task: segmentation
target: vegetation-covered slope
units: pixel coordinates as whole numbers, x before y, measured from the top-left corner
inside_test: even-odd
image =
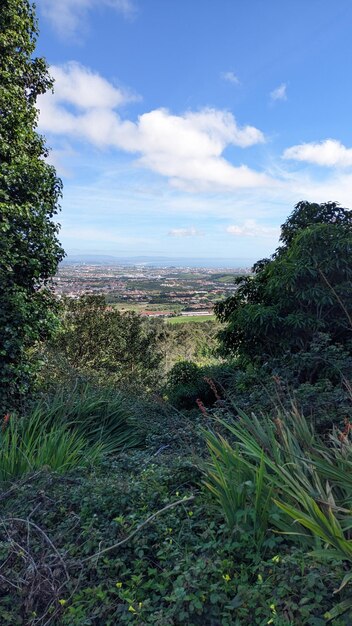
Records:
[[[162,322],[144,320],[135,313],[122,313],[107,306],[103,297],[56,303],[47,287],[62,255],[53,219],[62,187],[53,168],[46,164],[44,140],[36,134],[36,96],[52,86],[43,60],[33,59],[36,31],[33,5],[26,0],[4,0],[0,10],[0,238],[2,253],[0,264],[0,621],[6,626],[105,626],[121,624],[164,626],[293,626],[348,625],[352,623],[351,404],[352,257],[351,212],[333,203],[299,203],[282,228],[281,246],[269,260],[257,262],[252,275],[239,279],[237,294],[217,307],[219,322],[169,326]]]

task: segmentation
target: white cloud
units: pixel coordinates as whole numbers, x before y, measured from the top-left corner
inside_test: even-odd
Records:
[[[275,89],[270,93],[270,97],[272,101],[285,100],[287,100],[287,83],[283,83]]]
[[[86,18],[89,11],[94,8],[103,6],[111,8],[121,13],[126,17],[134,16],[135,8],[132,0],[38,0],[43,13],[48,19],[56,31],[63,37],[69,37],[82,34],[82,24],[84,30],[86,23]]]
[[[125,90],[114,86],[98,74],[76,62],[70,62],[62,66],[51,66],[50,72],[55,80],[55,90],[54,97],[50,96],[50,100],[74,105],[75,107],[83,109],[96,109],[115,108],[137,98]]]
[[[113,86],[102,77],[77,63],[71,62],[62,67],[52,67],[52,73],[56,79],[54,95],[46,94],[37,101],[40,112],[40,127],[44,132],[82,139],[102,148],[112,147],[139,155],[137,164],[168,178],[174,186],[186,188],[191,186],[201,190],[217,189],[225,190],[272,185],[273,181],[264,174],[256,172],[244,165],[234,166],[222,156],[226,147],[230,145],[245,148],[265,141],[263,133],[253,126],[239,127],[233,115],[229,112],[213,109],[205,109],[195,112],[188,111],[182,115],[174,115],[165,109],[158,109],[142,114],[136,122],[122,119],[115,108],[134,98],[130,94]]]
[[[221,74],[221,78],[224,80],[233,84],[237,84],[238,85],[240,84],[240,80],[239,79],[235,73],[231,71],[226,71],[228,72],[222,72]]]
[[[197,229],[193,227],[189,228],[179,228],[171,229],[168,233],[169,236],[176,237],[182,237],[180,238],[187,237],[199,236],[203,235],[203,233]]]
[[[317,143],[306,143],[293,146],[285,150],[283,154],[283,159],[291,159],[328,167],[339,167],[343,168],[352,166],[352,148],[347,148],[339,141],[332,139],[327,139]]]
[[[278,227],[269,227],[260,225],[256,221],[252,219],[248,219],[241,225],[231,225],[225,230],[230,234],[235,236],[252,237],[265,237],[276,238],[279,236],[280,230]]]

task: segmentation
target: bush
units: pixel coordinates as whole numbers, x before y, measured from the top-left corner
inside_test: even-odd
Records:
[[[333,345],[326,334],[319,334],[311,345],[310,351],[302,351],[294,355],[285,354],[282,358],[273,360],[261,366],[249,365],[245,367],[236,361],[229,367],[222,367],[213,372],[213,376],[225,390],[227,400],[245,412],[253,412],[258,415],[263,414],[275,414],[279,411],[290,411],[294,404],[320,433],[328,433],[333,426],[342,427],[345,417],[352,417],[351,390],[350,379],[352,368],[352,358],[347,350],[337,345]]]
[[[197,399],[208,405],[213,405],[216,399],[213,390],[206,380],[209,368],[201,368],[194,363],[189,361],[180,361],[173,366],[168,375],[167,379],[166,392],[169,403],[179,409],[195,409],[197,405]]]

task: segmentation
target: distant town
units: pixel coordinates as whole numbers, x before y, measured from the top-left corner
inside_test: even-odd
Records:
[[[178,316],[186,318],[213,316],[214,303],[233,294],[236,288],[235,281],[236,276],[251,273],[248,268],[234,268],[180,267],[153,267],[142,265],[117,265],[81,264],[65,264],[61,266],[55,280],[55,290],[58,295],[74,298],[89,294],[104,295],[108,305],[115,306],[120,310],[134,310],[145,316],[152,317],[165,317]]]

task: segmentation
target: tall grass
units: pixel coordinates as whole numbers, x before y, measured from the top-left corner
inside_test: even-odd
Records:
[[[270,529],[284,533],[319,558],[340,560],[352,564],[352,454],[351,425],[347,423],[344,432],[334,431],[324,439],[317,436],[306,419],[294,409],[289,413],[277,418],[249,416],[241,412],[236,420],[221,421],[221,426],[227,430],[232,439],[231,443],[213,432],[205,433],[211,459],[207,469],[205,483],[213,494],[231,528],[245,506],[252,508],[257,525],[244,527],[247,532],[260,532]],[[330,619],[352,608],[352,597],[333,609],[330,614]],[[342,583],[340,590],[352,580],[350,571]],[[252,489],[248,490],[247,484],[252,484]],[[247,489],[244,498],[244,485]]]
[[[116,453],[120,451],[141,444],[141,437],[131,422],[131,411],[120,393],[104,390],[98,390],[87,385],[68,390],[60,389],[53,395],[42,399],[35,404],[26,417],[11,417],[7,423],[0,424],[0,482],[12,480],[32,471],[46,467],[59,472],[65,472],[71,469],[97,463],[103,455]]]
[[[7,482],[18,478],[30,472],[45,468],[62,473],[74,468],[95,464],[100,460],[103,450],[102,446],[98,444],[88,446],[85,438],[77,432],[71,432],[62,424],[48,426],[42,414],[37,411],[32,413],[27,417],[11,417],[5,425],[5,421],[0,431],[0,482]]]
[[[33,413],[45,414],[47,421],[52,424],[64,424],[71,430],[76,432],[83,436],[92,444],[101,443],[106,453],[112,454],[141,444],[141,436],[132,420],[133,412],[130,405],[120,391],[105,389],[97,389],[87,384],[69,389],[58,389],[55,394],[41,401],[33,409]]]
[[[238,446],[232,446],[222,437],[210,432],[205,434],[212,461],[208,465],[206,474],[205,485],[212,493],[219,505],[231,530],[241,532],[245,530],[252,533],[259,548],[265,538],[268,528],[270,512],[273,508],[272,499],[272,487],[267,479],[267,471],[263,458],[257,467],[251,466],[241,453]]]

